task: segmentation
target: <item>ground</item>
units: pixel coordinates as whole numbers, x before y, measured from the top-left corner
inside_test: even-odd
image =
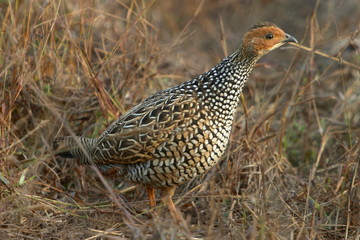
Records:
[[[337,1],[232,0],[224,1],[213,0],[153,1],[128,0],[124,1],[55,1],[17,1],[0,1],[1,34],[0,40],[0,239],[263,239],[360,239],[360,181],[359,177],[360,147],[360,6],[357,0]],[[302,45],[328,54],[338,61],[292,46],[277,50],[267,55],[256,65],[244,90],[237,112],[229,147],[221,162],[206,174],[178,188],[173,199],[187,221],[186,227],[174,223],[166,209],[158,202],[157,217],[149,210],[145,189],[127,182],[120,178],[100,178],[91,167],[81,166],[74,160],[55,157],[52,151],[52,141],[56,136],[75,135],[95,137],[118,117],[153,93],[189,79],[206,71],[238,47],[242,36],[251,25],[260,20],[272,21],[299,40]]]

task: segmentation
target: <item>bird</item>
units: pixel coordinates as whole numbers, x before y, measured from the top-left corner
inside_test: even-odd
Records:
[[[76,158],[83,164],[93,164],[104,174],[115,173],[126,178],[132,182],[146,187],[151,209],[156,206],[155,190],[161,190],[161,200],[168,208],[170,213],[175,220],[181,219],[181,213],[177,209],[172,200],[176,187],[192,179],[205,173],[220,160],[228,145],[235,113],[243,87],[251,71],[259,59],[269,52],[287,43],[293,42],[297,43],[296,38],[284,32],[281,28],[270,22],[258,22],[249,28],[243,37],[238,48],[214,67],[208,71],[194,78],[154,94],[124,114],[110,125],[106,129],[98,138],[89,138],[78,136],[56,137],[53,143],[55,155],[67,158]]]

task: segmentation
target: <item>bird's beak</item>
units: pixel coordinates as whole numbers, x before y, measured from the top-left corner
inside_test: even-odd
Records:
[[[285,43],[290,42],[298,43],[297,39],[291,35],[286,33],[285,35],[285,39],[281,41]]]

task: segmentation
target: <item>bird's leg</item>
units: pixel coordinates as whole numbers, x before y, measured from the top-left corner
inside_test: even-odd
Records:
[[[168,206],[169,211],[173,218],[176,222],[184,223],[185,221],[182,216],[181,212],[178,211],[172,200],[176,187],[170,187],[168,188],[163,188],[161,194],[163,203]]]
[[[147,187],[147,189],[149,201],[150,208],[152,209],[156,207],[155,191],[155,189],[151,187]]]

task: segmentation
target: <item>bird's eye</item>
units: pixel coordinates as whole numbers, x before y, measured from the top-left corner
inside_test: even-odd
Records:
[[[273,34],[269,33],[270,34],[266,34],[265,38],[268,39],[272,39],[274,37]]]

